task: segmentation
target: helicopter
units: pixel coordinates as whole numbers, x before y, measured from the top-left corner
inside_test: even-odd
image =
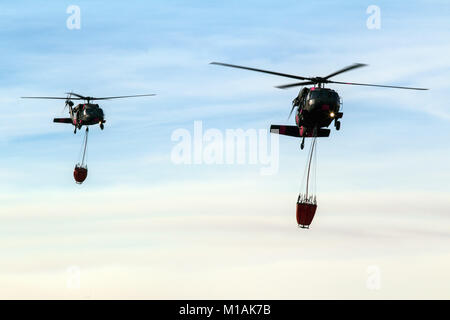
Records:
[[[65,104],[64,109],[68,107],[70,118],[54,118],[52,122],[59,123],[66,123],[71,124],[75,127],[74,134],[85,125],[88,132],[88,126],[99,124],[101,130],[104,130],[104,123],[106,122],[103,110],[96,104],[91,103],[91,101],[102,100],[137,97],[152,96],[156,94],[147,94],[123,96],[101,97],[93,97],[85,96],[72,92],[66,93],[68,97],[20,97],[24,99],[54,99],[65,100]],[[85,102],[79,104],[74,107],[74,102],[71,100],[81,100]]]
[[[302,138],[301,149],[304,149],[305,138],[310,137],[329,137],[331,129],[327,129],[333,121],[336,130],[340,130],[341,124],[340,119],[344,116],[341,110],[342,100],[338,93],[334,90],[324,87],[325,84],[339,84],[391,88],[417,90],[429,90],[424,88],[383,85],[349,82],[333,81],[328,79],[339,74],[362,67],[367,66],[367,64],[355,63],[330,74],[324,77],[307,77],[283,73],[218,62],[211,62],[210,64],[247,70],[301,80],[300,82],[278,86],[275,88],[284,89],[293,87],[313,85],[313,87],[303,87],[292,102],[292,106],[288,120],[296,107],[297,109],[295,119],[296,125],[271,125],[270,130],[273,133],[295,137]]]

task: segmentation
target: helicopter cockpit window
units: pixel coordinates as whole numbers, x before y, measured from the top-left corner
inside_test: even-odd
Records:
[[[312,91],[310,91],[309,99],[316,99],[320,98],[321,94],[320,96],[320,91],[316,90]]]
[[[337,93],[333,91],[323,90],[313,90],[315,91],[311,91],[310,94],[309,98],[312,99],[329,100],[333,100],[333,101],[338,99],[338,97]]]
[[[331,91],[328,93],[330,98],[333,99],[338,99],[339,97],[337,93],[333,91]]]

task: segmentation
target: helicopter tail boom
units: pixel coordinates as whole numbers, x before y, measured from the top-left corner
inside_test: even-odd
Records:
[[[73,122],[71,118],[55,118],[54,117],[53,122],[58,123],[66,123],[73,124]]]
[[[302,137],[300,133],[300,128],[296,126],[288,125],[271,125],[270,130],[271,134],[272,133],[289,136],[300,138]],[[317,130],[317,137],[329,137],[330,133],[330,129],[327,129],[321,128]],[[306,137],[313,137],[313,135],[308,132],[305,136]]]

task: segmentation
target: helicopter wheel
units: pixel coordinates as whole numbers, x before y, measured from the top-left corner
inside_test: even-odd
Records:
[[[340,121],[336,121],[335,123],[335,127],[338,132],[340,130],[341,122]]]
[[[102,122],[100,125],[100,129],[103,130],[104,128],[104,126]]]

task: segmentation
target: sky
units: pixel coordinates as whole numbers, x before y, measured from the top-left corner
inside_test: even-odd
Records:
[[[450,130],[449,88],[450,54],[450,4],[445,1],[345,1],[138,1],[126,2],[88,1],[19,1],[0,4],[0,199],[0,299],[12,299],[381,299],[450,298]],[[428,92],[338,85],[331,86],[343,99],[344,115],[340,132],[333,129],[329,138],[318,140],[317,186],[318,210],[309,231],[296,227],[295,206],[306,162],[307,150],[300,150],[298,139],[280,136],[274,152],[279,161],[275,174],[261,175],[264,164],[178,164],[173,161],[174,133],[180,130],[194,134],[195,123],[200,120],[204,131],[214,129],[225,136],[226,130],[268,130],[271,124],[295,123],[287,116],[297,89],[279,90],[273,86],[289,83],[290,79],[209,65],[212,60],[307,76],[323,76],[353,63],[365,63],[369,66],[337,76],[333,80],[431,88]],[[83,135],[67,125],[53,123],[51,118],[64,116],[62,101],[24,100],[20,96],[62,96],[69,91],[92,96],[125,95],[155,93],[155,97],[102,101],[107,123],[103,132],[97,126],[90,129],[88,152],[88,179],[80,186],[73,181],[73,168],[79,159]],[[71,4],[80,8],[80,29],[67,28]],[[372,15],[371,4],[379,7],[379,28],[369,28],[368,21]]]

